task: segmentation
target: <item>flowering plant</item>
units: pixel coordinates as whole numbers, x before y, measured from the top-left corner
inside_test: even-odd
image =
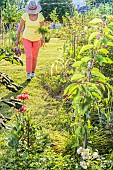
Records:
[[[97,149],[96,151],[91,153],[90,151],[91,150],[87,148],[85,149],[82,147],[81,147],[77,149],[77,153],[81,155],[82,159],[80,162],[80,166],[84,169],[89,169],[87,168],[91,166],[89,165],[95,164],[95,161],[94,160],[99,158],[99,155]]]
[[[17,100],[18,99],[23,101],[23,104],[21,108],[17,110],[19,111],[17,112],[25,113],[27,110],[27,106],[25,105],[25,101],[29,99],[29,97],[28,92],[24,92],[24,93],[17,96]]]
[[[16,123],[12,126],[10,134],[7,139],[8,139],[8,146],[9,146],[15,150],[15,153],[19,152],[17,151],[22,149],[19,149],[22,147],[23,148],[25,138],[27,140],[29,138],[29,134],[27,137],[26,132],[27,130],[26,129],[30,129],[27,127],[29,126],[30,118],[31,115],[29,113],[27,109],[26,102],[29,98],[28,92],[25,92],[17,96],[17,99],[13,99],[12,97],[12,100],[17,101],[19,102],[17,104],[21,107],[16,107],[15,122]],[[29,130],[28,131],[27,135],[28,134],[30,133]],[[18,104],[22,103],[21,104],[21,105]]]
[[[23,94],[17,96],[17,98],[23,100],[27,100],[29,97],[28,92],[24,92]]]

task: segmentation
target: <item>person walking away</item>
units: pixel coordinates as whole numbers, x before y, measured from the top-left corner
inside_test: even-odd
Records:
[[[23,43],[24,49],[26,56],[26,64],[27,80],[30,80],[35,77],[35,73],[36,69],[37,59],[40,47],[42,46],[40,45],[44,43],[44,39],[43,35],[39,34],[37,30],[38,30],[38,28],[43,26],[44,24],[44,18],[42,14],[40,12],[42,9],[40,5],[38,4],[37,0],[29,0],[26,6],[25,5],[25,10],[26,12],[22,15],[18,29],[17,34],[17,38],[15,42],[15,43],[18,47],[19,43],[20,35],[22,31],[23,27],[24,28],[22,41]]]

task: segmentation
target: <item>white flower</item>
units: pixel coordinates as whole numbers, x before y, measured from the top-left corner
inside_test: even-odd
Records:
[[[84,26],[84,30],[87,31],[88,29],[88,27],[86,26]]]
[[[85,161],[82,161],[81,160],[80,165],[83,169],[87,169],[87,163]]]
[[[81,155],[83,159],[83,160],[90,159],[90,153],[88,152],[82,152]]]
[[[84,150],[89,153],[90,151],[91,150],[87,148],[87,149]]]
[[[91,154],[89,149],[87,148],[88,149],[83,149],[83,153],[82,151],[81,155],[84,160],[88,159],[91,159]]]
[[[95,159],[99,157],[98,152],[94,152],[92,156],[93,156],[94,160]]]
[[[79,154],[83,151],[83,147],[81,147],[77,149],[77,153]]]

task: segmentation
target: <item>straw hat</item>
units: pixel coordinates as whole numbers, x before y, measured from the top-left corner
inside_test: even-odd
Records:
[[[35,14],[39,13],[42,9],[41,7],[36,0],[29,0],[26,6],[25,7],[25,11],[30,14]]]

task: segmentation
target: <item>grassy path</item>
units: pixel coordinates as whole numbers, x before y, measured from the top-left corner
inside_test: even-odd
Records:
[[[55,148],[58,150],[62,150],[64,139],[65,139],[64,134],[66,135],[65,128],[65,121],[67,121],[64,117],[65,114],[59,102],[52,98],[44,88],[42,87],[41,82],[41,74],[42,74],[46,71],[47,67],[50,67],[53,62],[58,58],[62,56],[62,50],[59,48],[63,47],[63,41],[59,41],[59,39],[51,39],[49,43],[47,43],[45,47],[41,49],[39,55],[37,64],[36,79],[32,79],[28,84],[26,81],[26,77],[25,64],[24,64],[23,68],[22,66],[13,65],[6,61],[0,62],[0,72],[3,72],[9,75],[14,80],[16,84],[23,85],[24,87],[25,88],[21,91],[23,92],[27,90],[30,96],[28,102],[27,100],[27,105],[31,111],[33,116],[33,119],[35,119],[38,126],[41,126],[48,132],[54,143],[57,147]],[[9,98],[15,95],[16,97],[15,93],[11,92],[3,87],[1,91],[0,92],[0,97]],[[7,112],[6,108],[2,108],[1,112],[7,114]],[[22,58],[24,62],[25,63],[25,55],[23,55]]]

